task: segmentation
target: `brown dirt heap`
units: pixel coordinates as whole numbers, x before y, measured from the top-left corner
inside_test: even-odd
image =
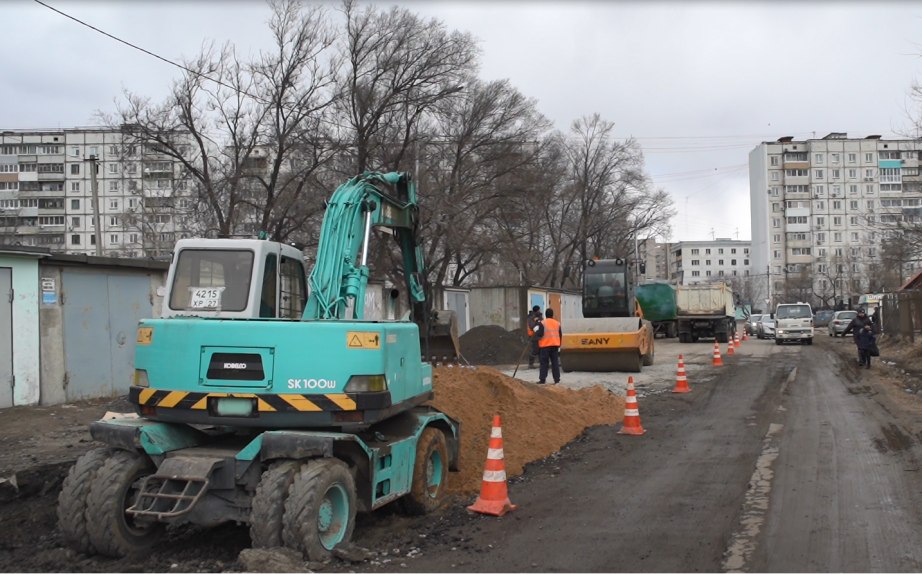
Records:
[[[460,472],[449,474],[448,492],[475,493],[480,489],[494,414],[501,416],[505,469],[509,478],[522,474],[527,463],[544,458],[556,452],[591,426],[612,424],[623,419],[624,399],[599,386],[575,390],[557,385],[538,385],[525,383],[507,376],[489,367],[467,368],[435,368],[434,397],[430,404],[461,423]]]

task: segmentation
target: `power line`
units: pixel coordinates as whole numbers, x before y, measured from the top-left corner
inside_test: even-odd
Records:
[[[225,83],[219,80],[191,69],[181,64],[113,35],[75,17],[53,7],[40,0],[32,0],[36,3],[47,8],[96,32],[139,51],[185,71],[193,75],[210,81],[239,93],[243,94],[261,103],[272,103],[255,96],[237,87]]]

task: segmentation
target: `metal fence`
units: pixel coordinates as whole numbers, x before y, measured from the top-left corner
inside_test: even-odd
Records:
[[[922,333],[922,291],[913,290],[889,293],[885,293],[882,307],[881,326],[883,331],[889,335],[898,336],[914,342],[916,337]]]

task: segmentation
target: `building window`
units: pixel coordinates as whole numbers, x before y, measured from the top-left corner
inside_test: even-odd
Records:
[[[109,163],[108,166],[108,170],[109,174],[116,174],[118,170],[118,165],[115,163]]]
[[[130,174],[135,174],[137,171],[137,166],[136,164],[132,162],[127,164],[127,172]]]
[[[820,169],[816,169],[815,171],[814,169],[814,179],[823,179],[824,177],[824,170]]]
[[[779,179],[779,171],[775,170],[774,170],[772,171],[771,172],[771,181],[778,181]]]
[[[854,242],[858,242],[859,240],[859,233],[857,232],[852,232],[851,235],[851,241]]]
[[[113,145],[109,145],[109,154],[113,156],[117,156],[118,154],[118,150],[117,146]]]
[[[857,174],[857,169],[852,168],[848,170],[848,177],[852,179],[856,179],[858,177]]]
[[[788,224],[808,224],[807,216],[791,216],[786,218]]]
[[[848,157],[848,162],[851,163],[855,163],[856,161],[856,154],[854,153],[849,153],[847,157]],[[853,171],[855,170],[850,170]],[[851,176],[854,177],[856,176]]]
[[[836,242],[841,242],[842,240],[842,233],[840,232],[834,232],[833,235],[833,241]],[[842,251],[839,249],[837,249],[837,251]]]
[[[73,234],[70,241],[71,245],[79,245],[81,244],[80,235],[76,234]]]
[[[694,277],[699,277],[700,275],[700,271],[696,270],[695,270],[691,272],[691,275]]]
[[[137,192],[138,188],[138,182],[135,180],[129,180],[128,183],[128,188],[130,192]]]
[[[719,266],[724,266],[724,261],[725,260],[721,259],[717,261]]]
[[[709,277],[711,276],[711,271],[709,270],[708,269],[705,273],[706,276]]]
[[[824,160],[824,154],[820,153],[816,153],[815,155],[814,162],[818,164],[822,164]]]
[[[117,245],[119,242],[119,235],[117,234],[110,234],[110,236],[109,240],[110,244]]]
[[[784,174],[788,177],[806,177],[808,174],[808,170],[804,169],[786,169]]]
[[[119,208],[119,203],[118,199],[110,199],[109,202],[109,209],[112,210],[118,210]]]
[[[776,228],[780,227],[780,219],[778,218],[772,218],[773,227]]]
[[[96,236],[95,234],[91,234],[90,237],[90,245],[95,245],[96,243]]]
[[[833,225],[839,227],[842,225],[842,221],[843,221],[841,216],[834,216],[833,219]]]
[[[835,169],[833,170],[832,171],[832,178],[834,179],[838,179],[841,177],[839,169]]]
[[[71,182],[71,191],[74,192],[79,192],[80,190],[80,182]]]
[[[792,248],[792,256],[806,255],[810,255],[812,250],[808,247],[803,247],[805,248]]]
[[[71,209],[77,210],[80,209],[80,200],[78,199],[72,199],[71,202]]]
[[[833,163],[837,163],[839,162],[840,154],[836,153],[832,153],[831,156],[831,160]]]
[[[871,153],[865,153],[865,162],[868,163],[873,163],[873,154]]]
[[[710,248],[706,248],[705,250],[705,254],[707,255],[711,254],[711,250]]]
[[[109,184],[109,191],[112,192],[118,192],[119,190],[119,181],[110,181]]]
[[[712,262],[709,258],[708,260],[705,260],[705,265],[710,266],[711,266]]]
[[[779,160],[778,156],[771,156],[770,159],[770,165],[773,166],[778,166],[779,164]]]
[[[80,217],[72,217],[72,221],[71,225],[74,229],[80,227],[80,223],[81,219]]]
[[[136,233],[132,233],[129,235],[129,239],[130,243],[138,243],[138,234]]]
[[[780,243],[781,241],[781,234],[774,234],[773,237],[773,243]]]
[[[694,259],[696,260],[691,260],[691,265],[694,266],[699,266],[700,264],[700,260]]]
[[[851,210],[857,210],[858,208],[858,201],[856,200],[852,200],[849,202],[849,206]]]
[[[109,221],[109,225],[115,227],[119,226],[120,224],[120,218],[115,216],[111,216]]]
[[[775,250],[773,253],[773,259],[780,259],[781,257],[781,251],[779,250]]]
[[[874,176],[874,169],[869,168],[865,170],[865,177],[868,178],[873,178]]]
[[[78,163],[72,163],[70,169],[70,173],[73,175],[79,175],[80,173],[80,164]]]
[[[849,186],[849,193],[853,195],[857,195],[858,193],[858,186],[853,184]]]
[[[749,265],[749,261],[748,259],[744,259],[744,266],[748,266]]]

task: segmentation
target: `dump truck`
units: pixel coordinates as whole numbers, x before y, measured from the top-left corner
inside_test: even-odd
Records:
[[[626,259],[600,259],[586,261],[583,268],[582,319],[569,319],[562,324],[562,336],[560,354],[561,366],[564,371],[589,371],[604,372],[615,371],[640,372],[643,365],[652,365],[654,360],[654,341],[652,323],[644,319],[643,312],[636,299],[632,269]]]
[[[734,336],[736,329],[736,303],[734,293],[727,284],[720,282],[703,284],[679,285],[676,292],[677,316],[676,320],[679,339],[681,343],[697,342],[701,338],[712,338],[721,343],[726,343]]]
[[[677,336],[677,312],[675,287],[665,282],[646,282],[636,287],[636,298],[643,312],[643,317],[651,322],[655,336],[659,334],[666,338],[673,338]]]
[[[167,525],[190,523],[209,527],[225,522],[248,523],[253,547],[290,547],[312,560],[326,560],[336,547],[351,540],[357,511],[371,511],[396,500],[407,513],[420,514],[435,510],[443,500],[448,471],[458,469],[459,423],[425,403],[432,398],[433,369],[427,342],[433,331],[422,249],[417,240],[418,206],[415,184],[408,174],[367,172],[339,186],[328,201],[320,232],[315,265],[308,276],[302,252],[289,245],[264,239],[186,239],[177,241],[169,268],[163,318],[142,320],[138,326],[134,378],[128,395],[139,416],[97,421],[89,428],[94,439],[106,445],[79,458],[63,483],[58,506],[59,526],[66,542],[79,552],[123,556],[147,549],[160,539]],[[397,241],[411,317],[400,321],[370,321],[363,318],[369,246],[381,229]],[[450,339],[451,329],[441,329],[441,335]]]

